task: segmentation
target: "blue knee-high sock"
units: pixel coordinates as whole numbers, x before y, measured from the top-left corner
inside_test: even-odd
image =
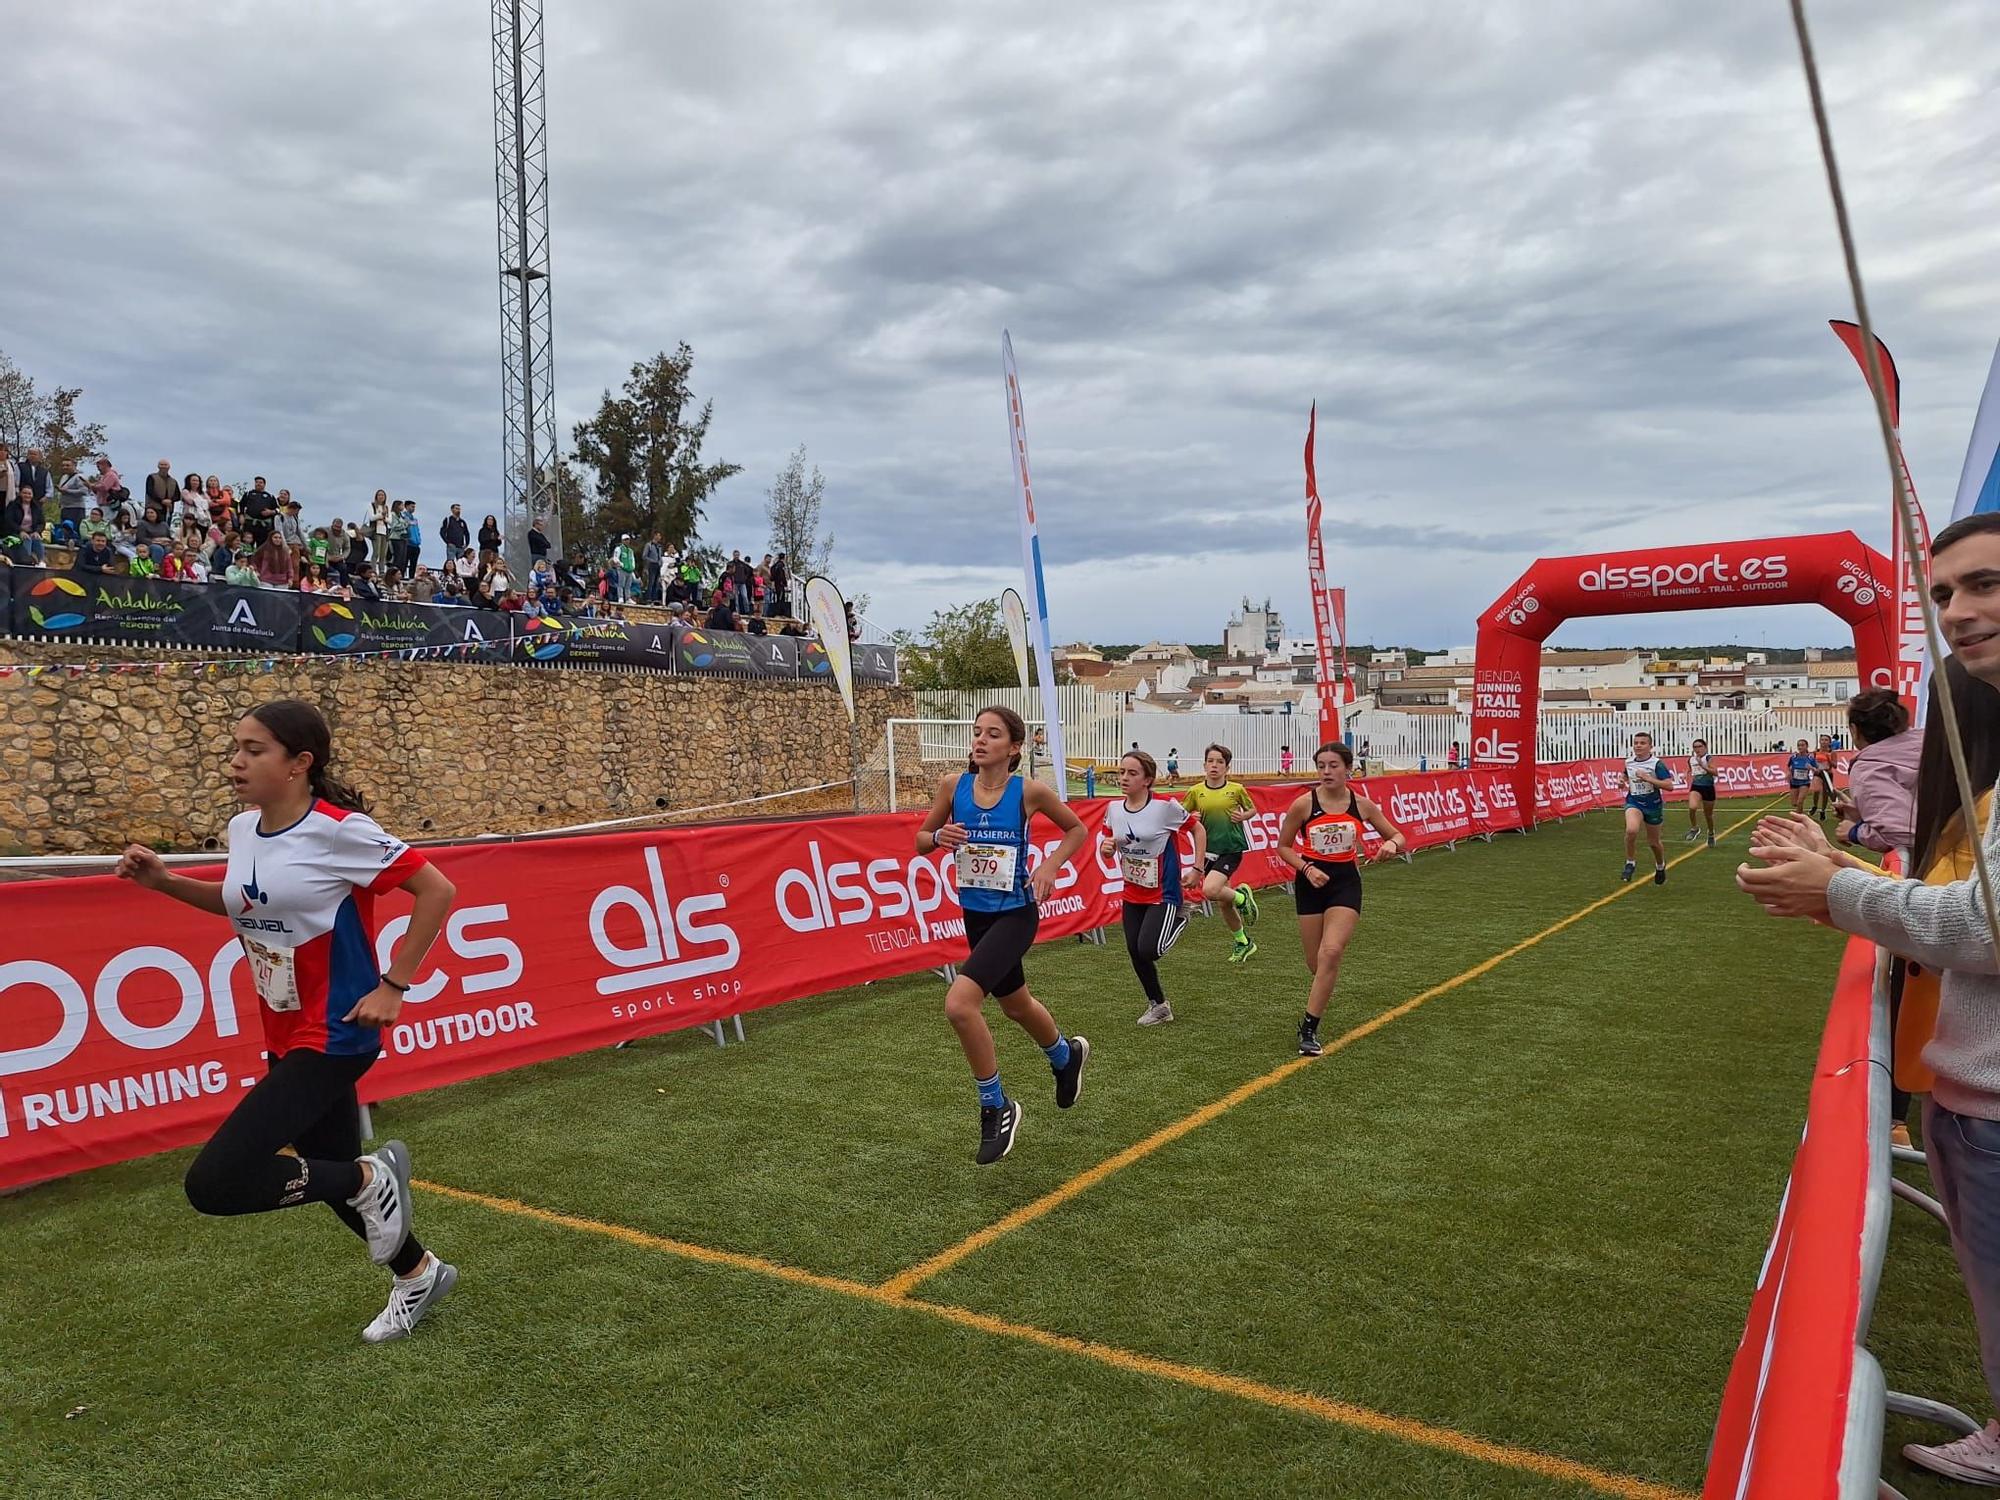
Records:
[[[1053,1044],[1043,1049],[1050,1063],[1052,1070],[1060,1071],[1069,1061],[1071,1048],[1067,1038],[1059,1034],[1058,1040]]]
[[[976,1082],[982,1107],[1000,1108],[1005,1104],[1005,1097],[997,1070],[990,1078],[977,1079]]]

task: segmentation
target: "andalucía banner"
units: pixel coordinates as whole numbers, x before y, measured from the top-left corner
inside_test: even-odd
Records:
[[[1964,463],[1952,513],[1954,521],[1972,513],[2000,510],[2000,346],[1996,346],[1995,354],[1978,408]]]
[[[1340,738],[1340,716],[1334,681],[1334,626],[1331,600],[1327,586],[1321,531],[1322,504],[1317,487],[1315,469],[1316,401],[1311,408],[1304,454],[1309,587],[1315,622],[1317,658],[1317,688],[1319,708],[1319,743],[1330,743]]]
[[[1047,593],[1027,446],[1024,413],[1010,335],[1003,329],[1003,364],[1010,428],[1010,443],[1022,506],[1021,532],[1026,593],[1027,616],[1039,680],[1049,757],[1059,795],[1067,792],[1067,762],[1059,696],[1055,692]]]
[[[1922,715],[1930,668],[1920,593],[1926,585],[1929,532],[1903,452],[1900,436],[1900,377],[1888,348],[1878,336],[1874,343],[1895,445],[1895,457],[1911,509],[1911,518],[1923,552],[1916,557],[1906,555],[1903,526],[1896,512],[1892,486],[1890,570],[1897,586],[1898,658],[1895,669],[1896,691],[1914,717]],[[1869,364],[1858,325],[1844,320],[1830,320],[1831,328],[1860,365],[1865,381],[1870,381]]]

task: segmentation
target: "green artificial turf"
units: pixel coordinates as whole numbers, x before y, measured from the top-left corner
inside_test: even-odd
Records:
[[[1766,920],[1731,884],[1740,835],[1276,1084],[916,1287],[916,1298],[1339,1401],[1691,1491],[1788,1168],[1841,940],[1827,930]],[[183,1152],[84,1175],[0,1201],[9,1275],[0,1324],[0,1492],[40,1495],[1191,1495],[1581,1495],[1582,1487],[945,1322],[934,1316],[420,1193],[418,1232],[464,1271],[460,1289],[408,1343],[371,1349],[357,1340],[386,1282],[324,1211],[205,1221],[184,1205]],[[1179,1021],[1148,1031],[1121,943],[1044,945],[1028,963],[1034,990],[1095,1048],[1084,1100],[1058,1113],[1039,1051],[995,1015],[1004,1076],[1028,1109],[1013,1156],[975,1169],[976,1100],[929,974],[751,1014],[744,1047],[680,1033],[381,1105],[375,1126],[410,1141],[420,1178],[828,1275],[878,1284],[1289,1059],[1306,983],[1288,898],[1270,892],[1249,964],[1230,965],[1220,923],[1197,922],[1162,966]],[[1617,887],[1618,824],[1595,815],[1366,872],[1367,908],[1322,1035],[1330,1038],[1528,939]],[[1894,1385],[1985,1412],[1969,1318],[1942,1232],[1900,1204],[1872,1343]],[[1890,1458],[1887,1472],[1910,1495],[1948,1494]],[[1892,1420],[1894,1443],[1937,1434]]]

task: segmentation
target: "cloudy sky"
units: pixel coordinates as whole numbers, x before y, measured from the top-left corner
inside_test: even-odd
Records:
[[[1887,476],[1861,377],[1824,322],[1851,312],[1786,8],[1780,1],[1497,0],[1112,6],[548,0],[547,51],[557,373],[564,434],[636,360],[686,339],[716,413],[708,454],[744,465],[711,506],[707,540],[762,550],[764,489],[798,443],[827,474],[837,576],[890,628],[1020,579],[998,359],[1000,329],[1011,328],[1021,368],[1058,638],[1215,640],[1240,595],[1269,596],[1307,633],[1300,456],[1308,403],[1318,400],[1331,581],[1348,586],[1353,636],[1447,646],[1534,555],[1850,527],[1885,545]],[[317,520],[356,513],[378,484],[437,519],[454,499],[476,516],[499,505],[499,344],[487,10],[386,0],[141,4],[14,5],[3,52],[33,103],[8,114],[0,348],[45,383],[81,384],[128,477],[156,460],[289,486]],[[1875,317],[1903,369],[1906,449],[1934,518],[1946,511],[2000,322],[1991,234],[2000,217],[2000,42],[1978,2],[1815,0],[1812,10]],[[1830,615],[1775,610],[1572,624],[1557,641],[1838,640]]]

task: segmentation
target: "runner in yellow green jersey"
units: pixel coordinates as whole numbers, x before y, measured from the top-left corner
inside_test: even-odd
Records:
[[[1218,904],[1225,923],[1232,935],[1229,962],[1243,962],[1258,950],[1245,925],[1255,923],[1260,912],[1250,887],[1233,885],[1232,878],[1248,848],[1244,824],[1255,815],[1255,805],[1243,785],[1227,778],[1233,752],[1221,744],[1210,744],[1204,752],[1204,780],[1192,787],[1183,800],[1184,807],[1201,818],[1206,834],[1206,856],[1202,890],[1203,898]]]

